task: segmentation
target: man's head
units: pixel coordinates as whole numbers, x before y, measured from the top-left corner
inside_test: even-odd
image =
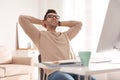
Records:
[[[44,18],[45,21],[47,19],[47,15],[50,13],[58,14],[57,13],[56,11],[52,9],[48,9],[48,10],[45,15]]]
[[[46,27],[52,28],[56,28],[58,24],[59,18],[59,16],[58,16],[56,11],[52,9],[48,9],[48,10],[45,15],[44,17],[45,27],[48,28]]]

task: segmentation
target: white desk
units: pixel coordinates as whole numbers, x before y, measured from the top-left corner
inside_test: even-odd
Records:
[[[88,75],[98,74],[107,73],[111,72],[120,71],[120,64],[114,64],[109,62],[106,62],[102,63],[92,63],[88,66],[90,67],[86,67],[74,66],[56,66],[50,67],[52,66],[47,66],[41,63],[37,64],[34,65],[37,66],[41,68],[53,69],[53,70],[65,72],[72,73],[79,75],[85,75],[85,80],[88,80]]]

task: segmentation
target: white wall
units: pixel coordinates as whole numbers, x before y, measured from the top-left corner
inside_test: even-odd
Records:
[[[40,3],[40,8],[42,12],[40,16],[41,16],[42,19],[44,15],[48,9],[55,9],[61,17],[63,13],[63,7],[64,9],[63,4],[64,6],[64,0],[41,0]]]
[[[16,47],[16,23],[18,20],[18,16],[21,14],[27,14],[32,15],[36,17],[39,17],[40,11],[40,0],[0,0],[0,46],[1,44],[8,45],[8,47],[12,48],[10,49],[14,51]]]

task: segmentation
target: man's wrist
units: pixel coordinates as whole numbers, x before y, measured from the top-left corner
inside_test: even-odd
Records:
[[[61,24],[60,20],[59,22],[58,20],[58,26],[62,25]]]

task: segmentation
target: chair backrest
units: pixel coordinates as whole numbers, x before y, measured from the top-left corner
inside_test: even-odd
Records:
[[[43,68],[40,68],[39,72],[40,70],[40,80],[46,80],[46,75]],[[42,62],[41,57],[41,53],[40,55],[39,53],[38,58],[39,63],[41,63]]]
[[[39,53],[38,58],[39,63],[42,62],[41,57],[41,53],[40,55]]]

